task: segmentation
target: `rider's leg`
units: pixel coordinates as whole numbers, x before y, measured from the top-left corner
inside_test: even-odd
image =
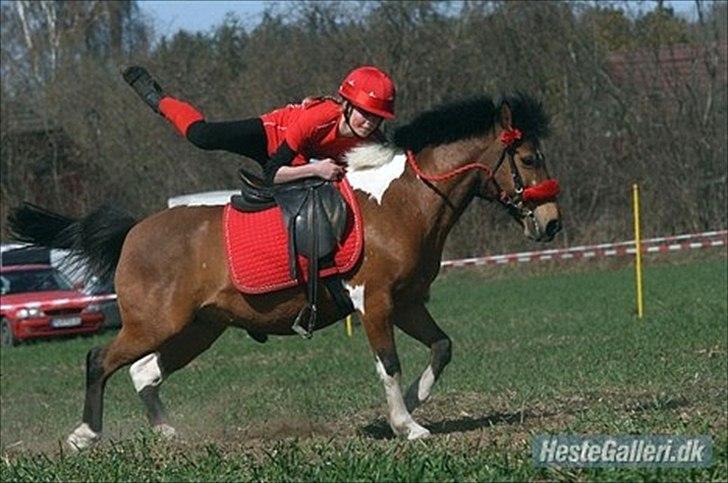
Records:
[[[202,120],[191,124],[187,130],[186,135],[187,139],[201,149],[211,150],[220,149],[242,155],[258,161],[263,166],[268,159],[267,144],[267,137],[261,118],[250,118],[238,121],[210,122]]]
[[[123,74],[124,78],[144,101],[156,112],[162,115],[174,125],[178,132],[199,148],[209,150],[223,150],[246,156],[257,161],[262,165],[268,160],[267,143],[267,138],[261,118],[252,118],[239,121],[221,122],[209,122],[205,121],[203,114],[190,104],[166,95],[161,87],[143,67],[133,66],[125,70]]]
[[[159,111],[168,121],[174,125],[177,130],[181,135],[186,137],[189,130],[192,125],[198,122],[204,122],[204,116],[194,107],[188,103],[169,96],[164,96],[159,103]]]
[[[131,66],[124,70],[123,75],[124,80],[129,84],[142,99],[146,103],[156,112],[160,114],[159,104],[161,100],[165,95],[161,87],[150,75],[147,70],[139,66]]]

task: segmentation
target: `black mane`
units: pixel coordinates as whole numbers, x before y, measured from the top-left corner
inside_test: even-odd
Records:
[[[446,104],[419,115],[410,123],[395,129],[393,137],[394,143],[397,147],[418,152],[426,147],[450,143],[479,135],[490,129],[497,122],[501,104],[507,102],[512,112],[514,126],[522,131],[525,137],[536,139],[546,137],[549,133],[549,120],[540,102],[525,94],[519,93],[503,96],[497,106],[489,96],[482,96]]]

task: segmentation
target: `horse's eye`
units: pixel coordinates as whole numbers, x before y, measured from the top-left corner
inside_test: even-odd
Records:
[[[530,156],[522,158],[522,163],[527,166],[532,166],[535,164],[536,160],[536,158],[532,156]]]

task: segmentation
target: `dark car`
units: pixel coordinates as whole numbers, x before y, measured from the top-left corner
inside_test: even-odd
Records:
[[[105,283],[101,283],[94,279],[84,288],[83,292],[89,295],[94,295],[105,299],[98,302],[101,310],[105,318],[103,325],[103,329],[116,329],[122,326],[118,305],[115,295],[115,291],[113,282],[109,281]]]
[[[0,338],[3,346],[11,346],[26,340],[97,332],[103,324],[104,316],[98,303],[91,297],[74,288],[68,280],[54,267],[44,264],[0,266]]]

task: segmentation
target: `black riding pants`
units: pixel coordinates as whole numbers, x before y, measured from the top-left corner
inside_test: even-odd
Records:
[[[188,140],[201,149],[210,150],[223,150],[245,156],[258,162],[263,167],[265,183],[272,185],[276,173],[280,167],[290,165],[296,154],[285,141],[272,156],[268,156],[267,147],[267,137],[261,118],[250,118],[238,121],[216,122],[198,121],[189,126],[186,136]]]
[[[192,124],[188,129],[186,136],[188,140],[201,149],[210,150],[223,150],[248,157],[258,162],[261,166],[265,166],[269,159],[267,151],[267,139],[262,120],[257,117],[237,121],[215,122],[199,121]]]

